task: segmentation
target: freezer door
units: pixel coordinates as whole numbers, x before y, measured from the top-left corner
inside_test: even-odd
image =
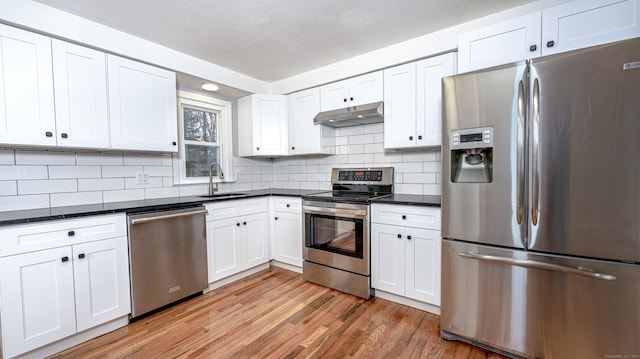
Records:
[[[640,262],[640,38],[599,47],[533,60],[531,70],[531,135],[530,164],[531,182],[530,197],[531,235],[528,248],[540,251],[607,259]]]
[[[526,251],[504,249],[444,240],[442,244],[442,284],[441,327],[444,337],[474,342],[525,357],[538,358],[634,358],[640,355],[640,309],[637,302],[640,295],[640,265],[535,254]]]
[[[442,229],[443,237],[518,248],[524,248],[524,231],[526,227],[525,188],[525,156],[526,78],[527,66],[525,62],[495,68],[491,71],[477,72],[443,78],[443,128]],[[460,159],[466,150],[456,149],[453,131],[479,129],[493,132],[493,147],[482,149],[491,153],[484,159],[490,162],[490,180],[479,183],[472,183],[467,179],[460,181],[454,179],[456,169],[470,165]]]

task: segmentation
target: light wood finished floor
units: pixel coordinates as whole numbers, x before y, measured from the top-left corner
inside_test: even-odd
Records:
[[[320,358],[487,358],[496,359],[504,357],[458,342],[445,341],[439,337],[439,317],[422,311],[377,298],[368,301],[304,281],[300,274],[272,267],[244,279],[134,322],[125,327],[57,354],[53,358]]]

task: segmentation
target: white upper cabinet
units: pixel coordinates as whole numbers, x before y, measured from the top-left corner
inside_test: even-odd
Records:
[[[563,4],[537,12],[460,34],[458,49],[458,72],[465,72],[535,57],[567,51],[640,36],[640,0],[580,0]]]
[[[460,73],[526,59],[540,55],[540,37],[541,29],[540,12],[536,12],[460,34],[458,41],[458,72]]]
[[[320,87],[314,88],[290,94],[287,99],[288,111],[288,155],[327,154],[332,153],[334,141],[334,129],[329,127],[320,125],[314,125],[313,120],[320,110]]]
[[[575,1],[544,10],[542,14],[542,54],[547,55],[635,37],[640,36],[640,2],[636,0],[615,1],[609,0],[591,0],[587,1]]]
[[[0,24],[0,144],[6,144],[46,146],[56,146],[56,130],[54,109],[53,78],[51,63],[51,40],[47,37]]]
[[[109,106],[111,141],[111,149],[156,151],[169,152],[177,152],[178,148],[176,97],[176,76],[174,72],[169,71],[116,56],[107,55],[109,93]]]
[[[56,136],[58,146],[109,149],[109,126],[108,121],[107,96],[106,55],[102,52],[73,44],[53,39],[52,44],[55,99]]]
[[[239,156],[283,156],[287,155],[287,139],[288,135],[287,126],[287,96],[281,95],[272,95],[254,94],[238,99],[238,144]]]
[[[340,81],[328,84],[320,87],[321,99],[321,111],[327,111],[347,107],[382,101],[383,99],[383,71],[379,71]]]
[[[455,67],[455,57],[454,53],[450,53],[384,70],[384,95],[385,109],[384,132],[384,147],[390,149],[420,147],[441,146],[441,79],[446,76],[453,75]]]

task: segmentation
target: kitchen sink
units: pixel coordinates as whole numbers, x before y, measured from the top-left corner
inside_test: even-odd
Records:
[[[248,195],[245,193],[218,193],[216,194],[210,195],[206,195],[200,196],[198,197],[205,198],[217,199],[226,198],[231,198],[240,196],[244,196]]]

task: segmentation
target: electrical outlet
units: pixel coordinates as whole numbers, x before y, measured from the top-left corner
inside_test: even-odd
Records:
[[[139,171],[140,172],[136,172],[136,184],[141,185],[145,184],[149,184],[149,175],[143,172]]]

